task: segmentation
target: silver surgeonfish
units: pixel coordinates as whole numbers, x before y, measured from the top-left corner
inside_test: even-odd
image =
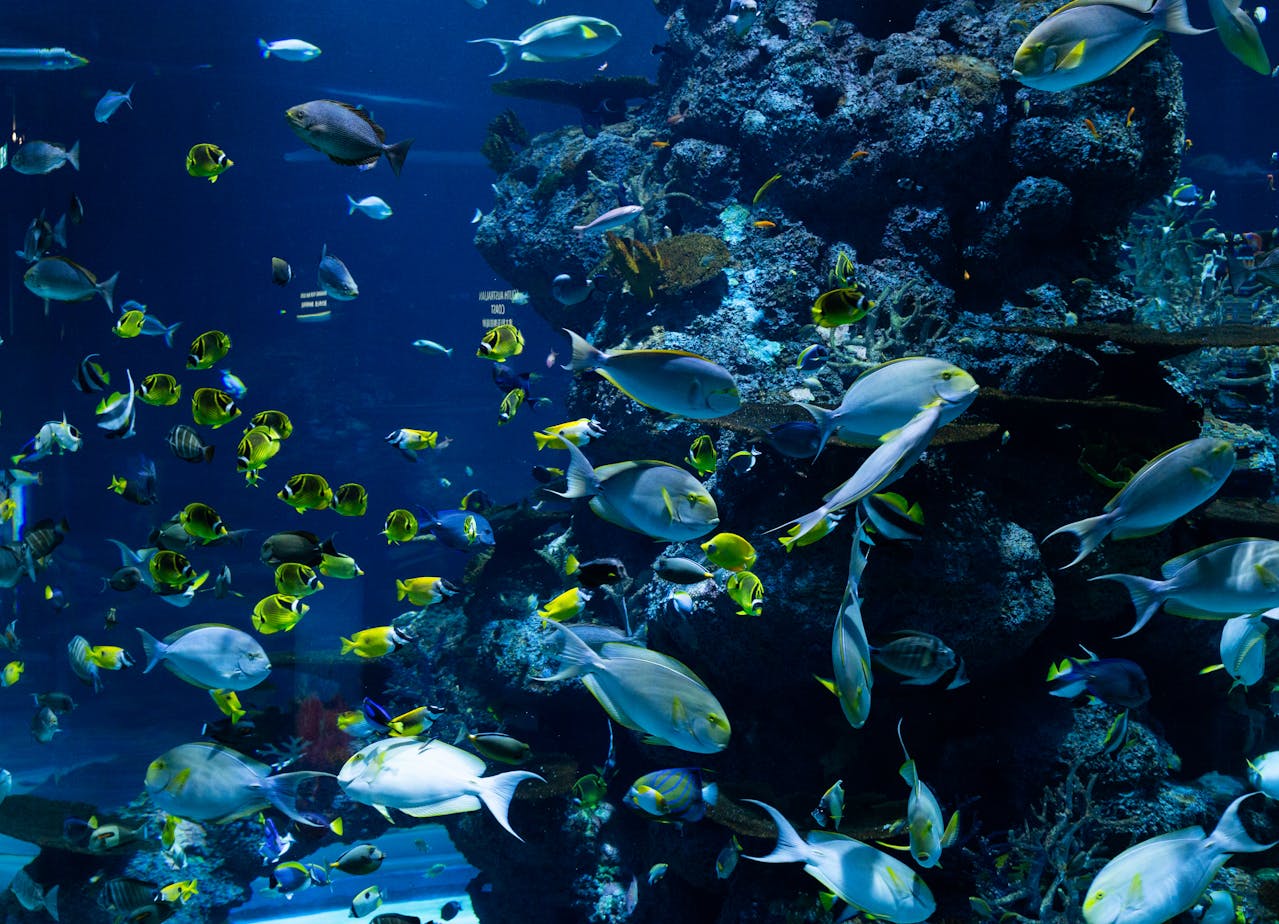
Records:
[[[154,805],[160,810],[184,819],[199,822],[227,823],[271,807],[302,824],[323,828],[328,823],[318,816],[303,810],[298,806],[299,789],[311,780],[333,778],[332,774],[316,771],[302,771],[273,775],[270,766],[215,742],[192,742],[172,748],[151,762],[145,775],[145,787]]]
[[[1014,56],[1013,76],[1027,86],[1046,91],[1068,90],[1108,77],[1157,42],[1163,32],[1192,35],[1210,31],[1194,28],[1189,21],[1185,0],[1073,0],[1052,13],[1026,36]]]
[[[801,402],[797,403],[814,418],[820,433],[818,454],[832,435],[854,445],[877,446],[885,434],[902,428],[923,408],[940,399],[941,403],[940,427],[956,418],[972,403],[978,392],[978,384],[966,371],[944,360],[928,357],[908,357],[879,365],[861,374],[847,390],[837,407],[829,410]]]
[[[1125,637],[1138,632],[1162,606],[1170,613],[1187,617],[1220,619],[1279,607],[1279,541],[1255,538],[1236,538],[1213,543],[1169,560],[1161,567],[1163,581],[1125,574],[1105,574],[1090,579],[1117,581],[1128,591],[1137,613],[1137,620],[1130,630],[1119,637]]]
[[[348,759],[338,775],[338,781],[347,796],[355,801],[372,806],[389,819],[388,808],[395,808],[411,816],[420,818],[475,811],[483,805],[507,831],[521,840],[509,824],[509,805],[520,783],[526,780],[545,781],[538,774],[528,771],[512,771],[484,777],[486,766],[482,758],[438,740],[424,742],[417,738],[391,737],[370,744]]]
[[[904,758],[899,773],[911,788],[911,793],[908,799],[906,818],[911,854],[920,867],[929,868],[938,864],[943,849],[954,843],[958,828],[958,812],[953,813],[949,822],[945,823],[943,814],[935,794],[919,777],[916,765],[906,749],[902,732],[903,721],[899,720],[897,731]]]
[[[560,444],[569,451],[571,459],[566,475],[566,491],[550,492],[565,498],[590,498],[590,507],[596,515],[611,523],[656,539],[674,542],[696,539],[712,531],[719,522],[715,501],[702,484],[684,469],[661,461],[628,461],[593,467],[580,450],[565,438],[559,437]]]
[[[1122,539],[1152,535],[1212,498],[1222,486],[1234,469],[1236,452],[1227,440],[1202,438],[1183,443],[1162,453],[1146,463],[1104,507],[1101,515],[1070,523],[1055,530],[1044,539],[1068,532],[1079,539],[1078,555],[1065,568],[1077,564],[1094,551],[1107,536]]]
[[[144,673],[148,673],[161,663],[182,680],[205,689],[222,689],[240,691],[252,688],[265,680],[271,669],[270,661],[259,643],[246,633],[228,626],[212,624],[199,624],[174,632],[161,641],[139,627],[147,662]]]
[[[24,273],[23,282],[27,289],[45,301],[45,313],[48,314],[48,301],[78,302],[90,300],[96,295],[101,295],[109,311],[114,311],[113,304],[114,289],[118,278],[118,273],[101,282],[88,269],[65,257],[52,256],[39,259]]]
[[[572,342],[572,359],[569,368],[574,372],[594,370],[629,397],[648,407],[675,415],[693,419],[707,419],[727,416],[739,409],[741,401],[736,381],[728,371],[705,357],[681,350],[642,349],[609,353],[600,350],[572,331],[565,329]]]
[[[1241,795],[1231,803],[1210,835],[1197,826],[1147,839],[1126,850],[1110,861],[1098,872],[1088,889],[1082,910],[1086,924],[1160,924],[1171,920],[1194,905],[1221,868],[1233,854],[1268,850],[1276,844],[1258,844],[1245,830],[1238,816],[1240,803],[1258,793]]]
[[[868,915],[899,924],[915,924],[926,921],[935,910],[935,901],[928,886],[910,866],[864,843],[842,834],[817,830],[811,831],[803,838],[777,809],[756,800],[742,800],[757,805],[772,818],[778,833],[775,849],[764,857],[746,856],[750,860],[772,863],[804,863],[804,871],[845,902]]]
[[[682,663],[664,654],[624,643],[606,643],[596,652],[563,624],[551,622],[551,626],[558,632],[563,646],[558,654],[562,667],[554,676],[539,679],[550,682],[578,677],[614,721],[628,728],[645,733],[647,743],[672,747],[695,753],[716,753],[728,746],[731,728],[722,706],[702,681]]]

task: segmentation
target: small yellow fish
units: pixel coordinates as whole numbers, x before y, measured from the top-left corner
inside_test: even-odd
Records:
[[[209,692],[212,699],[220,711],[225,715],[229,717],[233,725],[246,715],[246,711],[240,703],[236,691],[223,689],[210,689]]]
[[[737,534],[724,532],[717,534],[700,546],[711,562],[720,567],[735,572],[748,571],[754,564],[757,557],[756,552],[751,543]]]
[[[417,577],[396,580],[397,602],[406,599],[415,606],[426,607],[452,596],[457,592],[457,588],[442,577]]]
[[[134,390],[138,399],[151,406],[171,406],[177,403],[181,395],[181,386],[172,375],[165,373],[153,373],[146,376],[140,385]]]
[[[219,330],[211,330],[203,333],[193,340],[187,359],[186,368],[196,370],[209,369],[228,354],[232,345],[231,340],[228,335]]]
[[[220,175],[230,168],[235,163],[217,146],[210,143],[200,143],[191,147],[187,155],[185,164],[188,174],[194,177],[207,178],[210,183],[214,183]]]
[[[341,655],[352,653],[362,658],[377,658],[395,651],[414,640],[403,631],[389,625],[365,629],[355,633],[349,638],[341,637]]]
[[[192,415],[195,423],[217,429],[229,422],[242,413],[230,395],[217,388],[201,387],[194,392],[192,398]]]
[[[417,534],[419,527],[418,521],[413,513],[405,509],[397,509],[390,512],[387,516],[382,534],[387,537],[388,544],[394,544],[411,541]]]
[[[323,510],[330,506],[333,496],[332,490],[324,477],[310,472],[291,476],[282,490],[277,493],[277,497],[295,509],[300,515],[307,510]]]
[[[116,646],[93,646],[86,650],[86,658],[101,669],[116,671],[124,669],[133,665],[133,659],[123,648]]]
[[[703,434],[695,439],[691,445],[689,455],[686,460],[694,469],[700,477],[705,477],[715,472],[717,467],[717,453],[713,441],[709,435]]]
[[[367,511],[368,503],[367,491],[363,486],[357,483],[345,483],[334,489],[332,509],[341,516],[364,516]]]
[[[156,893],[159,900],[170,904],[179,903],[184,903],[198,893],[197,879],[171,883],[160,888]]]
[[[5,665],[0,675],[0,687],[9,687],[17,683],[26,667],[22,661],[12,661]]]
[[[503,323],[492,328],[484,335],[476,354],[479,357],[501,362],[521,353],[524,347],[524,337],[515,325],[510,323]]]
[[[558,595],[537,610],[537,615],[544,620],[563,622],[580,615],[591,598],[591,594],[579,586],[575,586]]]
[[[725,589],[726,594],[742,608],[738,610],[738,615],[749,616],[760,616],[762,611],[763,585],[759,578],[750,571],[741,571],[731,575],[727,582]]]
[[[291,631],[309,610],[310,606],[298,598],[276,593],[262,598],[255,606],[251,618],[254,628],[262,634],[271,634]]]
[[[0,501],[0,523],[8,522],[15,514],[17,507],[16,501],[12,497],[7,497],[2,501]]]
[[[142,326],[145,320],[145,314],[142,310],[133,309],[123,313],[113,328],[113,334],[123,339],[130,339],[138,337],[141,333]]]

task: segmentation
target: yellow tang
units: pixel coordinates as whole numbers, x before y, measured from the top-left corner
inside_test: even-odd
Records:
[[[756,551],[748,540],[736,534],[726,532],[717,534],[700,546],[711,562],[720,567],[735,572],[748,571],[756,561]]]
[[[230,718],[233,725],[246,715],[246,711],[240,703],[236,691],[223,689],[210,689],[209,693],[214,702],[222,713]]]

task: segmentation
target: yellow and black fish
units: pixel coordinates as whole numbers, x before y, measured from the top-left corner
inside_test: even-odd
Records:
[[[136,390],[137,398],[150,406],[170,406],[177,403],[181,395],[181,386],[172,375],[165,373],[153,373],[146,376]]]
[[[208,179],[210,183],[216,182],[217,178],[235,163],[216,145],[209,143],[199,143],[190,148],[186,158],[186,169],[189,175]]]
[[[818,296],[812,308],[813,323],[821,327],[833,328],[861,321],[875,305],[858,286],[846,286],[825,292]]]
[[[283,501],[291,506],[300,514],[308,510],[321,510],[329,507],[333,499],[332,490],[323,476],[311,473],[291,475],[284,488],[276,495]]]
[[[218,429],[242,413],[230,395],[220,389],[203,387],[196,390],[192,397],[192,413],[195,423]]]
[[[237,447],[236,471],[245,475],[250,484],[255,484],[260,476],[260,471],[279,451],[280,441],[274,429],[263,426],[255,426],[245,432]]]
[[[339,515],[348,516],[363,516],[367,512],[368,502],[367,491],[363,486],[357,483],[344,483],[334,490],[333,497],[333,508]]]
[[[153,579],[157,582],[172,587],[181,588],[195,579],[197,575],[189,560],[181,553],[161,548],[148,562],[148,569]]]
[[[186,533],[207,543],[227,534],[227,530],[221,518],[213,508],[206,504],[198,502],[194,502],[187,505],[179,515],[179,521]]]
[[[254,415],[251,419],[251,423],[255,426],[267,427],[274,431],[280,440],[287,440],[294,430],[289,416],[280,410],[265,410]]]
[[[311,607],[297,598],[277,593],[266,596],[255,605],[252,616],[252,622],[255,629],[263,634],[271,634],[282,631],[291,631]]]
[[[208,369],[227,355],[232,345],[231,340],[228,335],[219,330],[210,330],[201,334],[192,342],[187,359],[186,369]]]
[[[387,536],[388,544],[393,544],[411,541],[417,535],[419,527],[417,519],[413,513],[405,509],[397,509],[388,513],[382,534]]]
[[[130,339],[138,337],[141,333],[143,324],[145,320],[145,313],[137,309],[132,309],[123,313],[114,326],[113,333],[123,339]]]
[[[314,569],[307,565],[295,562],[285,562],[276,567],[274,578],[278,594],[289,597],[302,598],[323,589],[323,585]]]
[[[83,393],[91,393],[105,391],[110,382],[110,375],[100,364],[94,361],[100,354],[94,353],[86,356],[79,365],[73,383],[76,389]]]
[[[484,336],[476,354],[479,357],[501,362],[522,352],[524,347],[524,337],[515,325],[510,323],[504,323],[491,328]]]

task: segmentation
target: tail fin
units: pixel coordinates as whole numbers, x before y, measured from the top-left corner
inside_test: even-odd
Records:
[[[822,505],[814,510],[768,531],[770,533],[778,531],[791,524],[795,524],[785,537],[779,540],[785,548],[789,551],[796,542],[819,526],[828,512],[826,506]]]
[[[794,828],[780,812],[771,806],[758,800],[746,799],[741,801],[757,805],[771,817],[777,828],[777,841],[772,853],[762,857],[744,855],[745,859],[771,863],[808,862],[812,855],[812,848],[802,840]]]
[[[1208,839],[1208,843],[1222,853],[1241,853],[1265,851],[1275,846],[1278,842],[1263,844],[1256,841],[1247,833],[1238,816],[1239,808],[1242,802],[1259,793],[1251,792],[1236,798],[1228,807]]]
[[[80,143],[78,139],[73,145],[71,149],[66,152],[66,159],[73,167],[78,172],[80,168],[79,162],[80,148]]]
[[[504,72],[509,65],[518,58],[519,41],[493,38],[480,38],[482,39],[469,40],[468,43],[487,43],[494,44],[502,54],[504,59],[502,65],[498,71],[493,72],[488,76],[495,76]]]
[[[64,214],[55,225],[53,231],[54,242],[60,247],[65,249],[67,245],[66,228],[68,215]]]
[[[343,655],[347,654],[359,647],[350,639],[345,637],[341,637],[341,649],[340,654]]]
[[[133,108],[131,99],[131,95],[137,83],[135,83],[130,85],[130,86],[124,95],[124,101],[131,109]]]
[[[268,43],[263,39],[259,37],[258,44],[262,59],[268,59],[270,55],[270,48]]]
[[[321,778],[337,779],[333,774],[317,771],[298,771],[269,777],[262,782],[262,795],[276,808],[295,821],[313,827],[328,827],[328,821],[314,814],[302,811],[297,805],[298,791],[302,785],[311,780]]]
[[[55,884],[44,895],[45,910],[55,922],[60,921],[58,906],[58,899],[59,885]]]
[[[603,662],[600,656],[580,639],[577,635],[560,623],[551,621],[549,625],[562,636],[562,647],[558,654],[561,668],[557,673],[549,677],[532,679],[542,682],[548,682],[574,678],[590,672],[590,668],[601,666]]]
[[[794,403],[809,413],[813,418],[819,429],[819,443],[814,458],[820,455],[826,444],[837,428],[835,420],[835,411],[801,402]]]
[[[118,278],[118,272],[108,279],[100,283],[96,287],[97,291],[101,294],[105,301],[110,312],[114,313],[114,307],[113,303],[114,291]]]
[[[1200,29],[1193,26],[1190,22],[1187,7],[1185,0],[1164,0],[1156,6],[1162,7],[1162,17],[1159,11],[1155,11],[1155,21],[1164,31],[1176,34],[1195,35],[1213,31],[1212,29]],[[1210,2],[1210,11],[1214,4]]]
[[[357,208],[357,204],[353,198],[349,194],[347,195],[348,205],[348,216],[353,215]]]
[[[570,454],[570,464],[566,472],[566,490],[561,492],[546,490],[550,493],[568,499],[598,496],[602,489],[602,485],[593,468],[580,449],[562,436],[557,435],[557,439]]]
[[[503,828],[519,840],[524,841],[510,826],[508,815],[510,803],[520,783],[531,778],[545,783],[544,778],[530,771],[512,771],[478,779],[477,796]]]
[[[383,148],[388,162],[395,176],[399,177],[409,150],[416,139],[408,139]]]
[[[1165,602],[1165,596],[1162,590],[1163,582],[1126,574],[1106,574],[1089,579],[1090,581],[1111,580],[1120,583],[1129,593],[1137,613],[1137,620],[1131,630],[1115,638],[1122,638],[1133,635],[1143,627]]]
[[[915,762],[910,757],[904,742],[902,731],[902,725],[905,719],[899,719],[897,730],[897,734],[903,751],[904,761],[899,770],[899,774],[907,783],[910,787],[914,788],[918,782],[918,777]]]
[[[144,629],[136,627],[142,638],[142,642],[147,663],[143,673],[148,673],[153,669],[163,660],[165,652],[165,645]]]
[[[182,322],[177,322],[165,328],[164,329],[164,341],[167,347],[174,348],[173,337],[179,327],[181,326]]]
[[[568,368],[575,372],[599,368],[608,359],[607,354],[592,345],[579,335],[568,329],[563,330],[570,336],[572,351],[572,357]]]
[[[1110,513],[1070,523],[1059,528],[1044,537],[1041,543],[1059,534],[1068,533],[1076,537],[1079,542],[1078,553],[1073,560],[1058,570],[1064,570],[1077,564],[1094,551],[1114,528],[1114,518]]]

